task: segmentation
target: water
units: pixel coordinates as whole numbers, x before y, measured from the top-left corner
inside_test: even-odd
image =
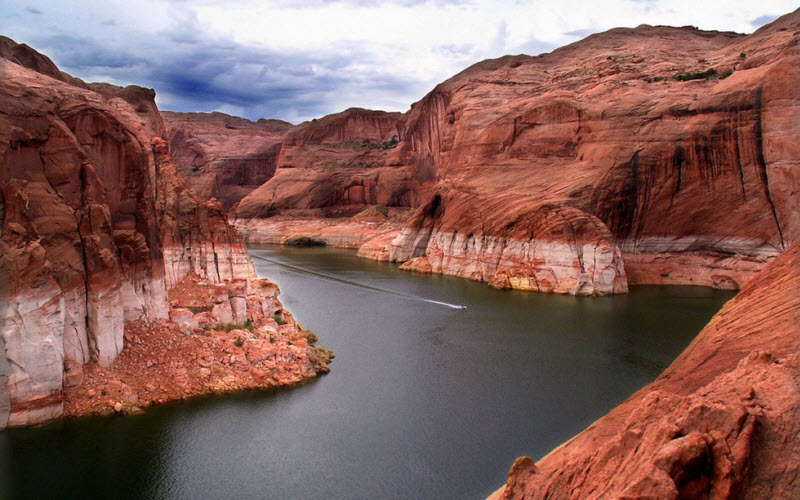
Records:
[[[281,284],[283,302],[305,327],[318,333],[322,345],[336,352],[331,374],[296,388],[206,398],[154,408],[139,416],[66,420],[37,428],[0,432],[0,497],[269,498],[482,498],[502,484],[514,459],[524,454],[537,458],[580,431],[655,377],[670,363],[732,294],[695,287],[636,287],[626,296],[582,298],[497,290],[462,279],[403,272],[392,265],[359,259],[351,252],[320,248],[252,248],[259,273]]]

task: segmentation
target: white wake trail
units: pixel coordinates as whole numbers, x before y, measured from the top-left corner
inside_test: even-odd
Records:
[[[432,304],[455,309],[467,309],[466,305],[448,303],[419,296],[373,286],[351,281],[332,275],[289,264],[258,255],[251,255],[251,257],[268,262],[272,264],[280,266],[296,272],[339,283],[355,287],[392,295],[403,298]]]

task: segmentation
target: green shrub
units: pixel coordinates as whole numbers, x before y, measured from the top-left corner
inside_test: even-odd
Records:
[[[273,316],[273,318],[276,322],[279,325],[283,325],[287,324],[287,321],[283,318],[281,314],[277,313],[276,312]]]
[[[694,73],[690,72],[682,74],[676,75],[673,79],[680,81],[687,81],[703,79],[713,79],[718,77],[718,74],[715,68],[711,68],[703,72],[696,72]]]
[[[214,328],[216,330],[227,332],[235,330],[247,330],[254,333],[255,328],[252,322],[249,320],[244,323],[236,324],[238,323],[229,323],[225,324],[221,323],[217,324]]]
[[[391,149],[395,147],[399,144],[399,140],[397,135],[393,135],[389,141],[385,141],[380,143],[373,143],[369,138],[364,138],[360,146],[363,149],[377,149],[386,150]]]

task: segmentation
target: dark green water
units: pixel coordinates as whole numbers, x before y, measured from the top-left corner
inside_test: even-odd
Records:
[[[658,375],[691,340],[732,294],[695,287],[636,287],[626,296],[583,298],[495,290],[468,280],[403,272],[392,265],[359,259],[353,253],[328,249],[273,248],[253,249],[251,253],[274,261],[255,260],[259,273],[281,284],[283,303],[337,355],[329,375],[295,389],[247,393],[178,403],[150,410],[140,416],[60,421],[43,427],[0,432],[0,497],[283,498],[482,498],[502,484],[514,459],[524,454],[537,458],[575,434]],[[463,310],[401,297],[397,293],[469,306]],[[369,287],[347,285],[341,279]]]

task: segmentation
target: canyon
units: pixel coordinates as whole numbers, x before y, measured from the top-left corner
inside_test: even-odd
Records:
[[[293,383],[325,371],[331,354],[300,338],[311,339],[278,302],[276,285],[257,278],[241,237],[227,221],[224,207],[216,200],[202,201],[184,184],[170,155],[166,128],[154,101],[155,92],[149,89],[85,83],[59,71],[48,58],[7,38],[0,38],[0,228],[0,343],[0,428],[40,423],[65,414],[65,393],[80,387],[85,396],[89,391],[82,385],[86,375],[111,366],[126,346],[137,345],[136,332],[168,335],[177,324],[182,333],[174,339],[173,350],[181,346],[192,352],[192,336],[214,337],[211,333],[237,326],[237,335],[217,339],[218,344],[264,343],[255,337],[267,338],[276,365],[235,367],[235,363],[220,364],[214,374],[200,372],[182,391],[169,391],[167,399],[238,388],[238,377],[255,378],[264,386]],[[180,298],[170,299],[169,293],[188,280],[199,289],[208,289],[205,302],[186,307]],[[127,408],[129,401],[101,399],[111,391],[97,390],[97,402],[79,407],[89,411]],[[274,350],[293,344],[294,354],[284,364]],[[298,377],[270,376],[291,364]],[[154,349],[139,352],[141,363],[153,362]],[[161,371],[164,378],[173,376],[169,365]],[[129,387],[128,396],[144,387]],[[243,376],[239,368],[253,368]]]
[[[800,9],[748,35],[659,26],[612,29],[540,56],[508,56],[478,63],[437,86],[404,114],[355,108],[293,126],[276,120],[251,121],[222,114],[160,113],[150,89],[83,82],[64,73],[34,49],[0,38],[0,355],[0,428],[35,424],[65,415],[136,412],[141,407],[200,394],[293,384],[326,372],[332,356],[281,306],[276,284],[257,277],[244,242],[351,248],[361,257],[400,264],[400,269],[468,278],[497,288],[575,295],[624,294],[634,285],[696,285],[740,291],[660,377],[572,439],[539,460],[519,458],[495,498],[584,497],[658,498],[755,496],[792,498],[799,495],[800,429],[800,85]]]

